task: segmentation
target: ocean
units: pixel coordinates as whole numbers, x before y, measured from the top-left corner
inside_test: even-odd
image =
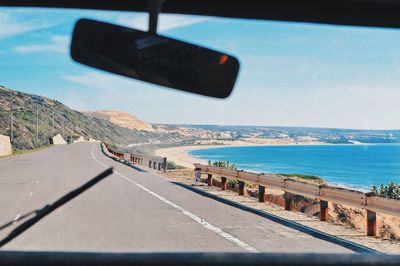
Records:
[[[378,185],[382,183],[386,184],[390,179],[400,183],[400,144],[376,144],[360,145],[356,144],[354,145],[295,145],[261,146],[223,147],[195,150],[190,151],[189,154],[196,157],[207,160],[216,161],[222,160],[234,163],[238,169],[262,173],[294,173],[312,175],[317,175],[329,183],[335,185],[343,186],[360,190],[367,191],[373,184]]]

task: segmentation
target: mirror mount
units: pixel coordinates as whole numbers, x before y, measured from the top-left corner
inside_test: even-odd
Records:
[[[156,34],[157,32],[157,28],[159,13],[160,15],[162,5],[164,1],[165,0],[147,0],[148,9],[149,17],[149,23],[148,32],[152,34]]]

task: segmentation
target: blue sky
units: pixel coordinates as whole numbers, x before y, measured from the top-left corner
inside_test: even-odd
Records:
[[[120,110],[129,112],[146,121],[156,123],[214,124],[294,126],[308,126],[379,129],[400,129],[400,31],[392,30],[329,26],[295,23],[272,22],[171,15],[162,15],[159,27],[161,34],[193,42],[238,56],[241,63],[240,75],[232,96],[226,100],[218,100],[184,93],[120,77],[77,64],[70,59],[68,49],[73,24],[78,18],[87,17],[145,30],[147,26],[146,14],[117,12],[37,9],[22,9],[0,8],[0,84],[16,90],[43,95],[60,101],[77,110]]]

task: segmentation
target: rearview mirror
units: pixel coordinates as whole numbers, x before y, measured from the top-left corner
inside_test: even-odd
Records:
[[[85,19],[81,19],[75,24],[71,45],[71,57],[76,61],[83,64],[117,74],[160,85],[188,92],[219,98],[225,98],[230,95],[236,80],[239,68],[239,63],[237,59],[229,55],[211,50],[206,48],[150,33],[102,22]]]

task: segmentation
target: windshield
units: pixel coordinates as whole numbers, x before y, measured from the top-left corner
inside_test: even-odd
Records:
[[[400,122],[400,78],[400,34],[399,30],[176,15],[160,15],[158,34],[236,56],[241,64],[233,93],[224,100],[190,94],[115,75],[76,63],[70,58],[71,35],[76,21],[82,17],[147,31],[148,16],[142,13],[77,10],[18,8],[0,8],[0,237],[2,249],[17,250],[157,252],[162,251],[203,251],[325,253],[400,253]],[[147,60],[156,68],[162,54],[155,51]],[[220,65],[228,59],[226,55],[220,58]],[[113,42],[112,38],[102,42]]]

